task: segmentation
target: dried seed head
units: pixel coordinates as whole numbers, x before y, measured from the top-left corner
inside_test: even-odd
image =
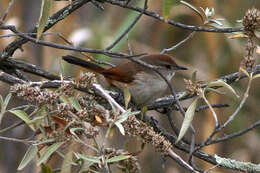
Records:
[[[243,23],[245,34],[249,36],[250,37],[255,36],[254,32],[256,31],[254,30],[259,30],[260,28],[260,11],[258,9],[254,8],[250,9],[246,12],[246,13],[243,19]]]
[[[137,136],[141,137],[144,143],[148,143],[152,145],[157,151],[163,154],[168,154],[168,150],[172,147],[171,143],[163,136],[155,132],[153,128],[150,126],[140,121],[139,121],[132,115],[133,116],[129,116],[129,118],[123,124],[124,127],[127,134],[133,136]]]
[[[39,89],[41,88],[37,86],[33,86],[33,87],[29,84],[17,84],[13,86],[11,86],[10,90],[11,92],[16,94],[19,97],[24,97],[22,98],[32,103],[37,103],[35,104],[42,105],[47,103],[50,104],[54,104],[56,101],[59,95],[56,93],[52,91],[45,89]]]
[[[198,95],[201,89],[201,82],[197,82],[193,83],[192,81],[188,79],[184,79],[184,80],[186,87],[186,91],[191,95],[197,94]]]

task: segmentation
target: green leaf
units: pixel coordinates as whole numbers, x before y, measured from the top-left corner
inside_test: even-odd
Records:
[[[131,112],[131,109],[128,110],[118,117],[118,120],[115,122],[121,123],[127,120],[130,115],[135,115],[140,113],[140,111]]]
[[[216,89],[211,88],[207,88],[207,90],[214,92],[218,94],[222,94],[223,95],[227,93],[223,92],[222,92]]]
[[[50,12],[51,4],[51,0],[42,0],[41,10],[39,20],[39,25],[37,31],[37,39],[39,40],[43,32],[48,21],[49,14]]]
[[[128,88],[126,87],[124,90],[124,97],[125,105],[125,109],[129,108],[128,107],[128,105],[131,99],[131,93],[130,93]]]
[[[163,0],[162,4],[163,2],[163,10],[162,8],[163,12],[163,16],[165,20],[167,20],[169,16],[171,9],[173,6],[173,0]]]
[[[235,91],[232,87],[222,80],[218,80],[216,81],[210,82],[206,88],[205,89],[205,90],[211,87],[214,87],[219,86],[224,87],[230,91],[232,93],[238,98],[239,98],[239,97]]]
[[[179,135],[177,139],[176,143],[180,141],[183,137],[187,131],[192,122],[193,118],[194,117],[197,104],[198,101],[200,97],[197,97],[192,103],[187,110],[185,114],[185,115],[182,125]]]
[[[5,111],[10,100],[12,95],[10,92],[6,97],[3,103],[3,107],[4,111]]]
[[[41,167],[41,172],[39,173],[52,173],[52,170],[50,166],[46,164],[42,164]]]
[[[107,163],[119,162],[119,161],[127,159],[131,157],[131,155],[118,155],[120,156],[115,156],[107,160]]]
[[[125,131],[124,128],[120,122],[115,122],[115,124],[118,128],[120,132],[123,136],[125,135]]]
[[[82,110],[81,106],[78,101],[75,97],[70,97],[69,100],[70,104],[78,111]]]
[[[100,164],[101,162],[100,158],[101,160],[101,157],[89,156],[77,153],[74,153],[77,158],[77,159],[81,159],[86,160],[91,162]]]
[[[27,167],[27,165],[36,155],[38,151],[38,147],[35,145],[31,145],[26,152],[24,156],[17,169],[18,170],[22,170],[26,165]]]
[[[48,147],[46,150],[39,159],[37,165],[38,166],[42,163],[46,161],[59,147],[65,143],[66,142],[57,142],[59,143],[55,143]]]
[[[10,112],[15,115],[22,120],[27,124],[28,124],[31,129],[34,130],[35,130],[33,125],[29,125],[31,120],[29,118],[28,114],[22,110],[11,110],[8,112]]]
[[[239,71],[241,71],[248,77],[250,77],[249,72],[248,74],[247,70],[243,69],[245,68],[240,67]]]
[[[1,110],[4,102],[2,96],[0,94],[0,100]]]

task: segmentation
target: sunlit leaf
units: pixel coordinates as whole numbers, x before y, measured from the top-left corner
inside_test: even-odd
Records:
[[[203,16],[199,10],[195,7],[189,3],[185,1],[180,0],[182,1],[179,2],[181,3],[188,7],[198,14],[203,22],[203,19],[204,21]]]
[[[101,157],[89,156],[77,153],[74,153],[77,158],[77,159],[81,159],[86,160],[91,162],[100,164],[101,162],[100,158],[101,160]]]
[[[10,112],[15,115],[22,120],[27,124],[28,124],[31,129],[34,130],[35,130],[32,124],[30,124],[31,119],[30,121],[28,114],[22,110],[11,110],[8,112]]]
[[[51,0],[42,0],[41,10],[38,24],[37,35],[37,39],[39,40],[45,28],[46,23],[47,24],[50,11],[51,5]]]
[[[259,78],[260,76],[260,74],[257,74],[253,76],[253,79]]]
[[[236,33],[228,37],[230,39],[243,38],[249,37],[243,33]]]
[[[222,80],[218,80],[216,81],[210,82],[206,88],[205,89],[205,90],[210,87],[214,87],[219,86],[223,87],[227,89],[232,93],[238,98],[239,96],[231,86]]]
[[[243,72],[246,76],[250,77],[249,73],[247,72],[248,71],[243,68],[241,66],[239,70]]]
[[[65,143],[66,142],[57,142],[59,143],[55,143],[48,147],[46,150],[39,159],[37,163],[38,166],[42,163],[46,161],[59,147]]]
[[[128,107],[128,105],[131,99],[131,95],[128,88],[126,87],[124,90],[124,97],[125,105],[125,109],[129,108]]]
[[[26,166],[27,166],[30,161],[35,157],[38,151],[38,147],[35,145],[31,145],[26,152],[24,156],[17,169],[17,170],[21,170]]]
[[[179,135],[176,141],[176,143],[180,141],[183,137],[187,131],[190,126],[192,122],[193,118],[194,117],[197,104],[198,101],[200,97],[197,97],[188,108],[185,114],[185,115],[181,128]]]
[[[173,6],[173,0],[164,0],[162,1],[163,5],[162,3],[163,7],[163,9],[162,10],[163,12],[163,16],[165,20],[167,20],[169,16],[171,10]]]
[[[116,162],[127,159],[131,157],[131,155],[121,155],[119,156],[115,156],[107,160],[107,163],[111,163]]]
[[[118,128],[121,134],[124,135],[125,135],[125,132],[124,128],[120,122],[115,122],[115,124]]]

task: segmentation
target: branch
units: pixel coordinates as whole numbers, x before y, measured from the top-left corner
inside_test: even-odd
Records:
[[[68,16],[73,12],[85,4],[91,1],[89,0],[75,0],[70,4],[65,7],[50,17],[49,16],[48,22],[45,27],[44,31],[46,31],[56,24],[60,21],[64,19]],[[15,40],[6,47],[0,54],[0,61],[4,59],[8,58],[14,54],[14,52],[24,44],[28,42],[28,40],[24,38],[18,38]],[[37,32],[37,28],[36,26],[28,33],[35,33]]]
[[[158,20],[169,24],[183,29],[188,30],[202,32],[209,32],[222,33],[241,32],[245,29],[242,27],[224,28],[211,28],[196,26],[183,24],[172,20],[170,19],[165,20],[164,18],[157,13],[152,11],[146,10],[143,9],[139,7],[135,7],[127,4],[123,2],[125,1],[111,0],[102,0],[105,2],[115,5],[125,8],[133,10],[141,13],[142,12],[146,15]]]

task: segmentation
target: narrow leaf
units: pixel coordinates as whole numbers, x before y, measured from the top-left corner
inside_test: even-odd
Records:
[[[64,142],[57,142],[59,143],[55,143],[51,145],[51,146],[46,149],[46,150],[39,159],[37,165],[38,166],[42,163],[46,161],[60,146],[64,144]]]
[[[70,104],[78,111],[82,110],[82,109],[78,101],[75,97],[70,97],[69,100]]]
[[[207,88],[207,90],[214,92],[218,94],[222,94],[223,95],[227,93],[223,92],[222,92],[216,89],[211,88]]]
[[[15,115],[22,120],[27,124],[28,124],[31,129],[34,130],[35,130],[33,126],[34,125],[29,125],[31,120],[29,118],[28,114],[22,110],[12,110],[8,111]]]
[[[194,117],[197,104],[198,101],[200,97],[197,97],[192,103],[187,110],[185,114],[185,115],[182,125],[179,135],[177,139],[176,143],[180,141],[183,137],[187,131],[192,122],[193,118]]]
[[[131,112],[130,108],[129,110],[128,110],[118,117],[118,120],[115,122],[120,123],[121,123],[127,120],[130,115],[135,115],[140,113],[140,111]]]
[[[124,90],[124,97],[125,105],[125,109],[129,108],[128,107],[128,105],[131,99],[131,95],[128,88],[126,87]]]
[[[121,123],[117,122],[115,122],[115,124],[118,128],[120,132],[123,136],[125,135],[125,131],[124,128]]]
[[[91,162],[100,164],[101,163],[100,158],[101,157],[89,156],[77,153],[74,153],[77,158],[80,159],[86,160]]]
[[[222,80],[218,80],[216,81],[210,82],[206,88],[205,89],[205,90],[209,88],[209,87],[213,87],[218,86],[224,87],[230,91],[232,93],[238,98],[240,97],[238,95],[233,88],[228,84]]]
[[[228,37],[230,39],[243,38],[249,37],[243,33],[236,33]]]
[[[248,77],[250,77],[249,73],[247,72],[248,71],[243,68],[241,67],[240,66],[239,71],[241,71]]]
[[[259,78],[260,76],[260,74],[257,74],[253,76],[253,79]]]
[[[38,151],[38,147],[35,145],[31,145],[26,152],[24,156],[17,169],[18,170],[22,170],[26,165],[27,167],[27,165],[36,155]]]
[[[115,156],[107,160],[107,163],[111,163],[116,162],[127,159],[131,157],[131,155],[121,155],[119,156]]]
[[[50,11],[51,5],[51,0],[42,0],[41,10],[39,19],[39,23],[38,26],[39,24],[37,31],[37,39],[39,40],[44,30],[46,24],[47,24]]]
[[[203,16],[199,10],[195,7],[189,3],[185,1],[180,0],[182,1],[179,2],[181,3],[188,7],[198,14],[203,22],[203,19],[204,21]]]
[[[3,106],[4,111],[5,111],[8,104],[11,98],[12,94],[10,92],[6,97],[4,101]]]
[[[163,2],[163,10],[162,8],[163,12],[163,16],[165,20],[167,20],[169,16],[171,9],[173,6],[173,0],[163,0],[162,4]]]
[[[0,94],[0,100],[1,110],[4,102],[2,96]]]

